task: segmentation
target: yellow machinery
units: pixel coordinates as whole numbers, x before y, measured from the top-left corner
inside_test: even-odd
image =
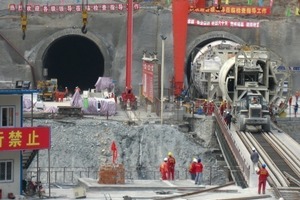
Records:
[[[57,88],[57,79],[51,79],[49,80],[42,80],[37,82],[37,88],[39,91],[38,97],[40,100],[47,101],[53,101],[55,98],[55,92]]]

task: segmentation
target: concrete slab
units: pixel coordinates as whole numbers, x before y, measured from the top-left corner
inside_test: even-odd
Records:
[[[81,186],[86,188],[86,199],[102,199],[109,200],[107,199],[119,200],[130,199],[134,200],[143,199],[163,199],[168,197],[168,199],[188,199],[192,200],[201,199],[209,200],[224,199],[258,199],[273,200],[277,199],[273,195],[271,190],[268,187],[265,195],[257,195],[257,187],[252,187],[245,189],[232,185],[213,191],[205,191],[217,186],[202,186],[195,185],[193,181],[189,180],[162,181],[158,180],[135,180],[129,183],[117,185],[110,185],[98,184],[97,180],[86,178],[79,180]],[[61,188],[51,189],[51,198],[54,198],[62,200],[66,199],[75,199],[74,188],[65,189]],[[198,192],[203,192],[201,193],[195,194]]]

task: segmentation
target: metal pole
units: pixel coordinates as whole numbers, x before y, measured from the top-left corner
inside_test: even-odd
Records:
[[[39,150],[37,150],[37,167],[36,165],[37,169],[37,184],[40,180],[39,173]]]
[[[34,105],[33,100],[33,93],[31,93],[31,127],[33,127],[33,109]]]
[[[164,83],[164,41],[165,41],[167,37],[163,35],[161,35],[162,43],[162,56],[161,71],[161,124],[163,124],[163,99]]]
[[[48,175],[49,173],[48,179],[49,193],[49,197],[51,197],[51,187],[50,186],[51,182],[50,178],[51,174],[50,171],[51,167],[50,162],[50,147],[48,150]]]

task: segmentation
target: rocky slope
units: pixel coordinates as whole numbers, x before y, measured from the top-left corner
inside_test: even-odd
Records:
[[[189,177],[187,171],[189,164],[194,157],[202,159],[205,166],[204,178],[207,184],[212,180],[217,184],[224,183],[225,177],[223,170],[218,167],[216,163],[216,156],[214,152],[218,147],[216,139],[209,134],[203,132],[201,138],[196,137],[194,133],[185,133],[180,131],[177,125],[146,124],[133,126],[121,121],[106,120],[97,118],[83,118],[81,119],[70,118],[61,120],[38,119],[33,121],[33,126],[45,125],[51,127],[51,139],[50,162],[51,168],[55,169],[64,168],[70,169],[81,168],[88,168],[92,171],[98,171],[100,166],[112,163],[112,153],[110,149],[112,141],[115,141],[118,149],[118,157],[117,162],[124,164],[126,171],[131,171],[133,179],[159,179],[159,166],[170,150],[176,158],[177,179],[185,179]],[[39,157],[39,165],[42,169],[46,169],[48,165],[48,150],[40,150]],[[34,160],[29,170],[36,170],[36,160]],[[32,123],[28,118],[23,124],[28,126]],[[210,166],[212,169],[212,178],[210,175]]]

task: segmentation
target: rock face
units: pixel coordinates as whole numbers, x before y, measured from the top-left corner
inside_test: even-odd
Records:
[[[100,50],[104,60],[103,65],[99,71],[104,71],[104,76],[111,76],[116,81],[118,90],[123,91],[125,83],[126,21],[126,12],[107,12],[89,13],[87,34],[81,33],[82,20],[81,13],[68,13],[54,14],[30,13],[26,35],[26,39],[22,40],[22,34],[20,26],[20,12],[9,12],[7,2],[0,1],[0,13],[3,17],[0,21],[0,32],[1,36],[0,43],[0,77],[2,81],[10,81],[34,79],[39,80],[45,78],[43,74],[44,61],[47,57],[49,48],[59,39],[75,35],[94,42]],[[217,20],[259,22],[259,27],[255,28],[204,27],[189,25],[185,64],[188,73],[190,66],[189,58],[193,55],[193,51],[211,41],[224,38],[233,40],[237,42],[264,46],[272,50],[282,58],[279,62],[287,66],[299,66],[298,58],[300,35],[299,17],[295,16],[297,1],[274,1],[271,16],[203,14],[190,13],[189,18],[204,21],[219,21]],[[141,82],[142,66],[142,53],[144,49],[150,53],[157,52],[158,57],[161,61],[161,34],[166,35],[165,48],[165,69],[168,73],[168,78],[165,79],[165,86],[168,87],[174,71],[173,54],[172,13],[168,6],[158,11],[157,7],[145,2],[141,2],[141,8],[134,13],[134,27],[132,81],[134,93],[138,93],[138,87]],[[47,0],[32,0],[31,4],[48,4]],[[293,73],[293,85],[299,85],[297,74]],[[245,5],[245,1],[229,1],[233,5]],[[64,4],[79,4],[74,0],[64,0]],[[12,0],[8,3],[20,4],[20,0]],[[286,17],[286,10],[291,10],[291,17]],[[63,1],[51,1],[51,4],[61,4]],[[100,3],[116,2],[111,0],[107,0]],[[263,1],[266,6],[271,1]],[[92,4],[99,1],[88,1]],[[31,66],[22,58],[23,57],[29,62]],[[256,1],[252,6],[258,6]],[[70,51],[66,45],[65,51]],[[160,2],[154,1],[155,5]]]
[[[80,169],[89,169],[91,178],[97,178],[99,167],[106,164],[112,164],[112,158],[111,143],[115,141],[118,153],[117,163],[124,164],[126,172],[126,176],[135,179],[160,179],[159,167],[164,158],[167,156],[168,152],[172,152],[176,159],[176,177],[179,179],[188,179],[189,175],[187,171],[189,165],[193,158],[201,158],[205,167],[204,174],[204,178],[206,185],[216,180],[216,184],[224,183],[226,179],[224,169],[217,166],[216,159],[218,155],[214,155],[214,151],[219,149],[216,140],[209,131],[202,130],[198,137],[195,133],[200,132],[197,127],[194,132],[185,133],[180,131],[177,125],[170,125],[147,124],[135,126],[131,126],[124,122],[110,121],[98,119],[82,119],[78,120],[69,118],[61,120],[34,120],[34,126],[42,125],[51,126],[51,142],[50,161],[52,170],[55,171],[65,168],[66,171]],[[48,162],[48,150],[40,150],[39,157],[39,165],[42,170],[47,170]],[[34,160],[29,170],[32,171],[36,170],[36,160]],[[56,182],[64,182],[63,180],[56,177]],[[80,175],[75,172],[74,181]],[[30,124],[30,121],[26,120],[24,124]],[[57,176],[62,178],[62,174]],[[71,178],[69,174],[68,181]]]

